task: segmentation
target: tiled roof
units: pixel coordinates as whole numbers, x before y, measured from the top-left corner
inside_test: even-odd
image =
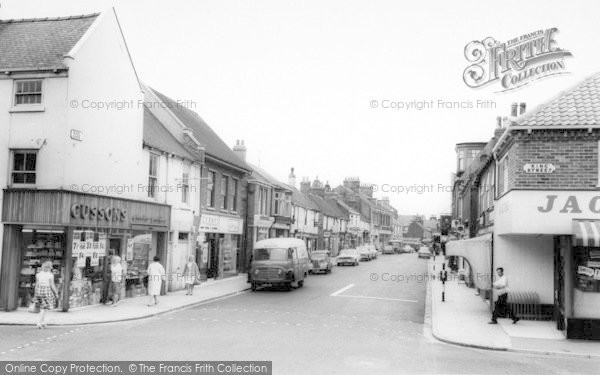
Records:
[[[561,94],[555,99],[547,103],[540,106],[530,113],[523,116],[516,121],[516,125],[521,126],[550,126],[561,127],[595,125],[600,125],[600,73],[597,73],[572,89]]]
[[[148,108],[144,108],[143,137],[144,144],[162,151],[170,153],[188,159],[193,160],[196,158],[188,152],[183,146],[164,126],[151,112]]]
[[[317,205],[322,213],[327,216],[339,218],[346,219],[347,217],[339,208],[334,202],[330,202],[318,196],[313,194],[308,194],[309,198]]]
[[[252,168],[252,177],[256,178],[259,181],[269,184],[273,185],[277,188],[284,190],[292,190],[289,186],[281,182],[272,176],[267,172],[265,170],[250,163],[245,163]]]
[[[11,20],[0,20],[0,71],[27,70],[49,70],[66,68],[63,62],[63,58],[75,45],[98,17],[98,13],[94,14],[71,17]]]
[[[287,186],[292,192],[292,202],[293,204],[304,208],[313,210],[320,211],[319,207],[310,199],[309,199],[307,195],[303,193],[294,187],[287,185]]]
[[[186,108],[182,104],[177,102],[161,93],[153,89],[152,90],[157,96],[183,124],[191,129],[196,139],[206,147],[206,155],[213,158],[247,171],[251,171],[251,168],[232,151],[232,150],[204,121],[197,113]]]

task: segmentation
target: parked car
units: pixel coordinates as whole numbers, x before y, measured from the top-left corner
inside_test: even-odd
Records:
[[[361,261],[369,261],[374,258],[373,257],[372,250],[367,246],[362,246],[358,248],[357,249],[357,250],[360,256],[359,259]]]
[[[259,241],[255,244],[251,259],[250,270],[248,277],[251,287],[253,291],[262,286],[281,286],[290,291],[294,287],[302,287],[309,270],[309,258],[305,243],[301,240],[296,238],[273,238]]]
[[[394,254],[395,252],[393,246],[389,245],[385,245],[383,248],[382,254]]]
[[[332,264],[330,255],[329,251],[325,250],[318,250],[312,252],[310,256],[311,260],[311,267],[308,273],[314,273],[318,272],[329,273],[332,271]]]
[[[410,253],[414,252],[414,248],[413,247],[409,245],[405,245],[402,249],[401,252],[406,253]]]
[[[431,257],[431,253],[430,249],[426,246],[421,246],[418,252],[418,258],[425,258],[429,259]]]
[[[358,251],[354,249],[346,249],[341,251],[337,258],[337,264],[338,266],[343,265],[350,265],[357,266],[359,265],[360,255]]]
[[[376,259],[378,257],[379,253],[378,249],[373,245],[367,245],[367,246],[369,249],[371,255],[371,259]]]

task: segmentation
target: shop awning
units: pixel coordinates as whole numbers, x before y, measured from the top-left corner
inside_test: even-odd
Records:
[[[572,225],[573,242],[573,246],[581,246],[600,247],[600,221],[592,220],[573,220]]]
[[[480,289],[486,290],[491,288],[491,274],[490,276],[491,266],[492,234],[488,234],[481,236],[464,240],[450,241],[446,243],[446,256],[459,256],[465,258],[468,262],[470,266],[475,286]]]

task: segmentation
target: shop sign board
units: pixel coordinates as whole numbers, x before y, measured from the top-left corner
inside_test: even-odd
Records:
[[[206,214],[202,214],[200,220],[199,231],[206,232],[218,233],[233,234],[242,234],[243,226],[243,220],[238,218],[228,217],[216,215]]]
[[[254,225],[258,227],[271,227],[273,224],[275,220],[273,217],[258,214],[254,215]]]
[[[568,235],[572,234],[572,221],[576,219],[591,220],[600,220],[600,193],[592,191],[513,190],[499,199],[496,205],[497,209],[494,220],[494,233],[499,234],[539,234]]]

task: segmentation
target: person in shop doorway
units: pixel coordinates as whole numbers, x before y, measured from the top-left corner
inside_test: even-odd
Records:
[[[158,304],[158,297],[161,291],[162,281],[165,277],[166,273],[164,267],[160,263],[160,258],[157,256],[155,256],[152,263],[148,266],[147,272],[148,276],[148,287],[149,301],[148,306],[152,306]]]
[[[111,259],[115,252],[111,249],[108,256],[104,259],[103,268],[106,270],[103,275],[102,284],[102,296],[100,301],[102,304],[106,304],[109,301],[110,293],[111,273],[110,270],[111,263]]]
[[[59,294],[54,282],[54,276],[52,272],[52,262],[47,261],[42,264],[41,271],[36,274],[36,279],[34,301],[40,308],[40,316],[39,321],[37,324],[38,329],[46,328],[45,317],[46,310],[50,310],[54,308],[56,299]]]
[[[497,318],[501,316],[504,317],[511,317],[515,325],[521,318],[516,317],[514,313],[507,303],[508,293],[509,292],[507,279],[504,275],[504,269],[501,267],[497,268],[498,279],[492,285],[494,295],[495,293],[498,297],[495,303],[494,312],[493,310],[492,319],[488,324],[497,324]]]
[[[119,302],[123,273],[121,262],[121,258],[115,255],[111,259],[111,264],[110,268],[111,274],[111,279],[109,291],[109,295],[112,302],[112,306],[115,307]]]
[[[193,290],[196,283],[200,281],[200,272],[198,267],[193,256],[189,256],[188,261],[184,268],[183,275],[185,283],[186,291],[186,295],[193,295]]]

